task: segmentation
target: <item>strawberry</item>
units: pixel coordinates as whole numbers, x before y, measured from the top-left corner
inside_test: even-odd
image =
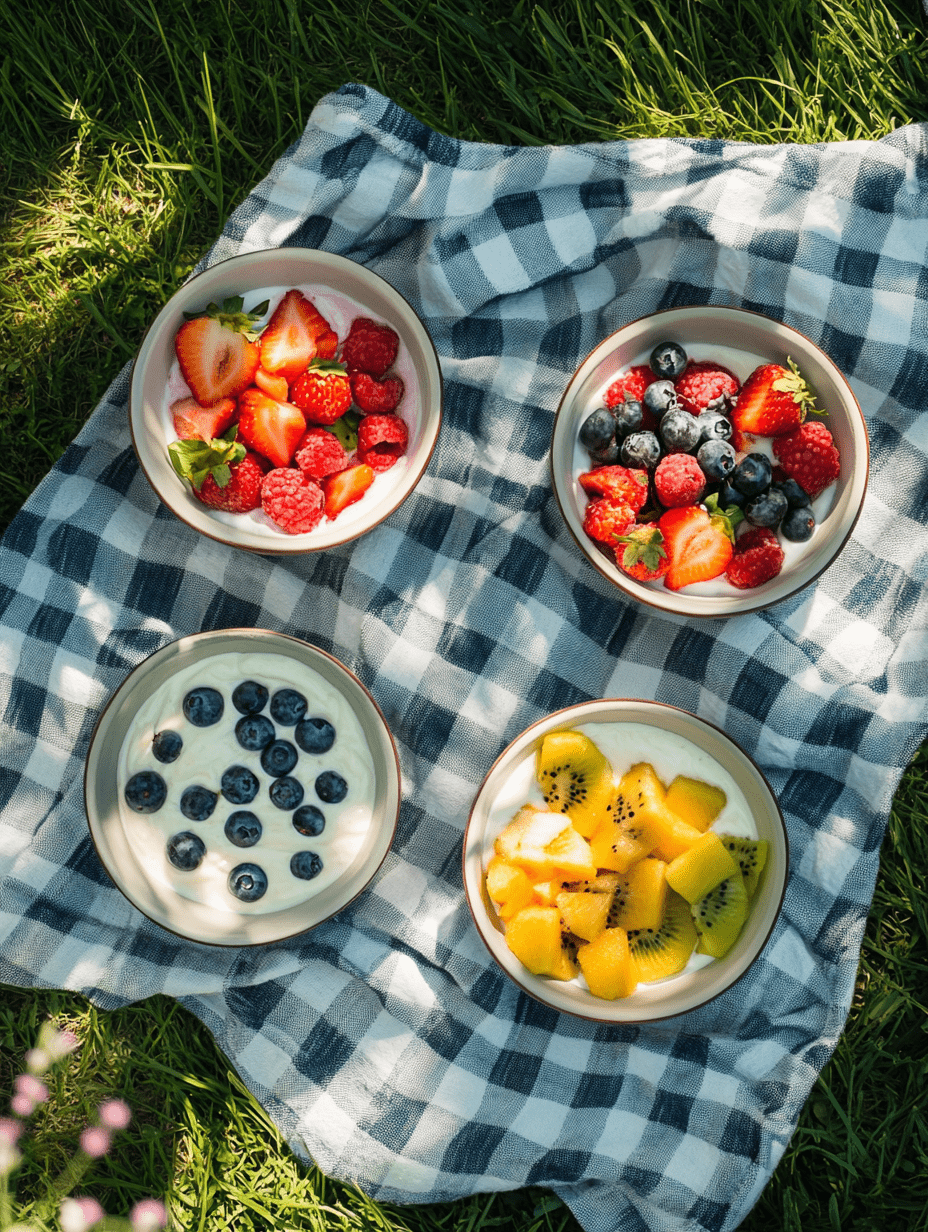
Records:
[[[590,538],[609,545],[613,544],[618,536],[623,535],[635,521],[635,512],[625,501],[605,496],[589,502],[585,511],[583,529]]]
[[[684,410],[696,416],[711,405],[725,413],[729,401],[739,390],[739,382],[734,373],[715,361],[689,361],[683,372],[674,383],[675,390]]]
[[[309,477],[317,480],[345,469],[349,466],[349,457],[342,444],[333,433],[322,427],[314,427],[307,430],[299,442],[294,459],[298,467]]]
[[[737,538],[732,558],[726,570],[726,578],[735,588],[748,589],[761,585],[779,574],[784,560],[784,553],[773,531],[764,527],[753,527]]]
[[[239,398],[239,434],[245,443],[268,459],[277,467],[288,466],[306,427],[304,416],[298,408],[290,403],[276,401],[257,388],[253,387],[246,390]]]
[[[740,431],[759,435],[776,436],[794,431],[802,424],[808,411],[814,410],[814,399],[793,360],[788,358],[788,369],[775,363],[761,365],[747,378],[738,396],[737,403],[730,416],[734,427]]]
[[[175,349],[182,374],[197,402],[204,406],[213,406],[224,398],[236,396],[251,384],[259,363],[260,351],[254,340],[254,325],[267,309],[266,301],[251,313],[244,313],[242,297],[230,297],[220,307],[212,303],[200,314],[184,314],[186,319],[175,336]]]
[[[687,453],[675,453],[665,456],[659,463],[654,473],[654,484],[657,497],[665,509],[680,507],[697,503],[705,490],[706,482],[705,474],[696,458]]]
[[[362,463],[325,478],[322,482],[322,488],[325,498],[325,513],[328,518],[333,519],[346,507],[361,499],[373,482],[375,475],[371,466]]]
[[[408,440],[408,428],[404,421],[394,413],[386,415],[366,415],[358,425],[357,444],[359,461],[368,465],[376,472],[381,472],[390,468],[406,451]]]
[[[265,393],[277,401],[283,402],[288,400],[289,396],[288,381],[281,375],[269,373],[263,367],[259,366],[254,377],[254,384]]]
[[[819,421],[807,421],[793,432],[776,438],[773,445],[773,451],[786,475],[796,480],[808,495],[814,499],[840,474],[840,455],[826,426]]]
[[[644,581],[656,581],[665,575],[670,566],[670,560],[664,547],[664,536],[656,524],[635,524],[623,535],[617,537],[615,551],[617,564],[626,573],[637,580]]]
[[[289,466],[269,471],[261,484],[261,501],[263,510],[272,521],[283,530],[291,534],[307,533],[315,528],[323,517],[324,504],[322,491],[318,483],[311,479],[298,469]]]
[[[582,474],[577,478],[580,485],[587,494],[593,496],[608,496],[625,501],[635,512],[639,511],[647,501],[648,491],[648,477],[646,472],[617,465],[607,465]]]
[[[701,506],[692,505],[671,509],[664,513],[657,524],[663,536],[670,563],[664,578],[665,586],[673,591],[693,583],[710,580],[724,573],[733,554],[732,540],[716,518]]]
[[[328,323],[311,302],[298,289],[290,289],[283,297],[275,309],[260,339],[261,366],[269,373],[281,376],[288,382],[294,381],[314,358],[329,359],[335,355],[338,340]]]
[[[225,437],[208,440],[190,439],[174,441],[168,448],[169,458],[176,473],[191,484],[195,496],[209,507],[235,513],[248,512],[261,504],[260,489],[267,463],[235,440],[236,428],[232,427]]]
[[[342,360],[349,372],[364,372],[380,381],[395,360],[398,352],[399,337],[391,327],[380,324],[369,318],[359,317],[353,321],[342,348]]]
[[[349,409],[352,399],[351,387],[344,366],[332,360],[314,359],[303,374],[294,383],[291,390],[292,401],[304,414],[307,423],[327,425],[332,424]]]
[[[355,406],[362,412],[382,414],[394,411],[398,405],[404,393],[404,382],[397,376],[387,377],[381,382],[365,372],[358,371],[351,374],[350,383]]]
[[[207,441],[220,437],[228,428],[236,415],[237,404],[234,398],[223,398],[213,406],[201,406],[194,397],[187,397],[174,402],[171,407],[174,428],[178,438],[182,440],[195,439]]]

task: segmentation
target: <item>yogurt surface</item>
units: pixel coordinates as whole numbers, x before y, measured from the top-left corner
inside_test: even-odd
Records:
[[[283,655],[263,652],[245,655],[224,652],[183,668],[156,690],[138,710],[124,738],[118,758],[117,781],[120,819],[128,845],[148,879],[184,897],[225,913],[253,914],[277,911],[304,902],[345,873],[360,854],[371,824],[375,785],[374,761],[359,721],[346,699],[335,687],[308,666]],[[310,754],[297,747],[298,759],[290,774],[304,789],[302,805],[316,805],[326,822],[320,835],[307,838],[292,826],[293,810],[275,807],[268,792],[275,778],[261,767],[261,752],[242,748],[234,730],[242,715],[230,700],[235,686],[250,679],[264,685],[271,697],[281,688],[297,689],[308,701],[306,717],[324,717],[335,729],[335,740],[328,753]],[[137,813],[125,802],[125,787],[133,775],[143,770],[156,771],[167,785],[167,800],[155,813]],[[183,700],[190,689],[211,686],[224,697],[222,718],[210,727],[196,727],[183,716]],[[253,903],[242,902],[228,889],[229,872],[242,863],[257,864],[268,877],[267,893]],[[172,866],[165,848],[170,837],[186,831],[199,836],[207,850],[199,866],[189,872]],[[260,785],[253,802],[233,804],[221,794],[222,775],[233,766],[243,766],[255,774]],[[263,830],[257,844],[243,849],[230,842],[223,831],[229,815],[244,808],[257,815]],[[216,806],[206,821],[191,820],[180,811],[181,794],[190,786],[202,786],[217,794]],[[349,786],[343,801],[327,804],[316,794],[316,778],[324,771],[335,771]],[[155,734],[164,731],[178,732],[184,744],[176,761],[166,764],[157,760],[151,748]],[[300,851],[318,854],[323,868],[311,881],[297,878],[290,870],[291,857]],[[273,720],[269,702],[262,711],[273,723],[277,738],[295,744],[293,728]]]

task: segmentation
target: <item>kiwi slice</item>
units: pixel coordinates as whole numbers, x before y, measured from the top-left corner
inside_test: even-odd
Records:
[[[672,890],[668,890],[663,922],[659,929],[632,930],[628,934],[629,946],[642,982],[651,982],[677,974],[685,967],[696,945],[697,935],[689,904]]]
[[[614,787],[611,765],[594,743],[578,731],[558,731],[545,736],[538,754],[537,778],[549,811],[568,815],[576,831],[588,839],[606,815],[613,801]]]
[[[698,952],[720,958],[725,955],[737,939],[748,915],[749,901],[743,877],[739,873],[722,881],[690,908],[699,937],[696,948]]]
[[[748,895],[752,897],[756,889],[761,872],[765,866],[770,844],[765,840],[754,840],[721,833],[719,837],[740,868]]]

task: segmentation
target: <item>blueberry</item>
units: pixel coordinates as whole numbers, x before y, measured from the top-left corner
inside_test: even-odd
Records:
[[[264,749],[275,739],[276,731],[270,720],[262,715],[246,715],[237,722],[235,728],[235,734],[239,744],[245,749],[251,751],[258,751]]]
[[[250,863],[244,863],[233,868],[229,875],[228,884],[231,893],[240,900],[247,903],[257,901],[266,893],[268,886],[267,874],[258,865]]]
[[[315,805],[304,805],[295,811],[292,818],[292,823],[295,829],[301,834],[308,837],[315,837],[322,833],[325,827],[325,819],[323,813]]]
[[[197,785],[186,788],[180,799],[180,810],[184,816],[191,820],[198,821],[206,820],[214,811],[218,798],[218,794],[202,786]]]
[[[261,757],[261,765],[265,772],[273,777],[277,777],[288,774],[296,765],[298,758],[298,753],[293,744],[286,740],[278,739],[264,747]]]
[[[621,448],[621,463],[627,467],[654,470],[661,458],[662,451],[660,443],[656,435],[648,430],[631,434],[623,440]]]
[[[731,477],[732,484],[745,496],[753,496],[758,494],[770,485],[772,474],[771,462],[766,455],[756,452],[746,455],[733,471]]]
[[[227,839],[236,847],[245,848],[253,846],[258,842],[262,834],[262,825],[257,816],[249,810],[238,810],[230,814],[223,829]]]
[[[613,408],[613,413],[615,417],[617,440],[640,430],[643,419],[643,408],[641,402],[633,399],[626,399]]]
[[[595,465],[613,465],[618,461],[620,447],[618,441],[614,439],[605,445],[602,449],[589,451],[591,460]]]
[[[247,804],[254,800],[259,790],[259,781],[256,775],[246,767],[239,765],[233,765],[224,772],[221,779],[221,794],[232,804]]]
[[[700,446],[696,454],[696,458],[705,475],[710,481],[719,482],[726,479],[734,469],[736,464],[736,455],[732,446],[725,440],[716,439],[707,441]]]
[[[189,691],[183,701],[182,706],[184,715],[194,726],[201,727],[213,726],[222,716],[224,708],[223,696],[216,689],[206,686],[202,686]]]
[[[644,391],[643,400],[645,406],[659,417],[672,407],[678,405],[679,401],[672,380],[658,380],[651,383]]]
[[[303,786],[295,779],[289,776],[283,776],[274,780],[269,789],[270,799],[277,808],[288,811],[294,810],[301,804],[304,794]]]
[[[803,508],[811,505],[811,498],[794,478],[787,478],[774,485],[785,495],[789,508]]]
[[[323,863],[319,855],[313,852],[303,851],[294,854],[291,859],[290,864],[291,873],[299,879],[308,880],[315,878],[322,871]]]
[[[779,529],[784,538],[793,542],[805,542],[810,538],[816,525],[815,518],[810,508],[804,507],[796,507],[788,511],[780,524]]]
[[[152,751],[155,758],[163,764],[170,764],[177,760],[182,750],[183,741],[179,733],[171,730],[165,730],[156,733],[152,741]]]
[[[688,453],[695,449],[700,439],[700,427],[697,418],[678,406],[667,411],[660,422],[659,431],[667,451],[671,453]]]
[[[269,693],[266,687],[252,680],[247,680],[236,686],[232,693],[232,702],[235,708],[242,714],[255,714],[264,709],[269,697]]]
[[[205,845],[200,837],[188,831],[174,834],[168,841],[166,845],[166,853],[169,861],[176,868],[183,871],[191,871],[197,868],[201,863],[206,851]]]
[[[589,450],[599,450],[611,443],[615,435],[616,427],[616,422],[611,411],[604,407],[595,410],[588,416],[581,426],[579,432],[579,438],[582,445]]]
[[[163,805],[167,797],[167,786],[163,778],[154,771],[145,770],[134,774],[127,783],[124,792],[125,799],[130,808],[139,813],[149,814],[158,811]]]
[[[320,717],[306,718],[296,726],[294,735],[296,742],[304,752],[316,754],[324,754],[332,748],[335,740],[335,730],[331,723]]]
[[[308,705],[306,697],[293,689],[285,688],[276,692],[271,699],[270,710],[272,718],[279,724],[292,727],[304,717]]]
[[[729,477],[722,485],[719,491],[719,503],[723,509],[731,505],[743,506],[747,498],[744,494],[734,487]]]
[[[773,486],[748,501],[744,507],[745,519],[753,525],[770,528],[776,527],[780,523],[788,508],[786,497]]]
[[[324,771],[316,778],[315,787],[317,794],[322,801],[328,803],[337,803],[344,799],[348,790],[348,784],[340,775],[333,771]]]
[[[700,428],[700,444],[704,443],[709,440],[730,440],[733,428],[730,420],[723,415],[706,411],[698,416],[697,421]]]
[[[674,379],[680,375],[686,366],[688,357],[682,347],[674,341],[666,341],[661,343],[652,351],[649,362],[651,368],[657,377]]]

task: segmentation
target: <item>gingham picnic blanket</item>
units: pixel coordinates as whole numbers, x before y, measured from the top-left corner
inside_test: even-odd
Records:
[[[382,1200],[417,1203],[539,1184],[559,1193],[588,1232],[735,1228],[768,1180],[845,1021],[889,807],[902,771],[928,730],[927,547],[928,157],[925,126],[905,127],[882,141],[787,147],[676,139],[522,149],[460,142],[434,132],[374,91],[352,84],[319,102],[302,137],[234,214],[205,262],[284,243],[334,250],[375,270],[405,294],[426,321],[442,360],[446,413],[437,451],[416,493],[371,535],[327,553],[282,561],[235,551],[197,536],[157,501],[129,446],[126,371],[10,527],[0,555],[3,738],[0,742],[0,982],[78,989],[104,1008],[167,992],[201,1017],[297,1153]],[[461,835],[477,785],[506,742],[554,708],[607,696],[638,696],[682,706],[722,726],[759,762],[782,803],[794,855],[784,911],[759,963],[736,987],[700,1011],[648,1028],[602,1026],[554,1013],[522,994],[490,961],[469,918],[460,880]],[[181,634],[253,625],[300,635],[337,656],[364,680],[385,713],[401,753],[405,793],[396,842],[374,884],[348,909],[312,933],[278,946],[230,952],[182,942],[141,917],[112,886],[90,845],[82,802],[82,763],[94,722],[105,700],[142,658]],[[622,598],[578,553],[552,499],[546,458],[555,406],[578,360],[621,324],[674,304],[745,305],[791,323],[819,343],[849,376],[870,428],[873,472],[863,515],[843,554],[812,588],[769,611],[720,622],[666,618]]]

